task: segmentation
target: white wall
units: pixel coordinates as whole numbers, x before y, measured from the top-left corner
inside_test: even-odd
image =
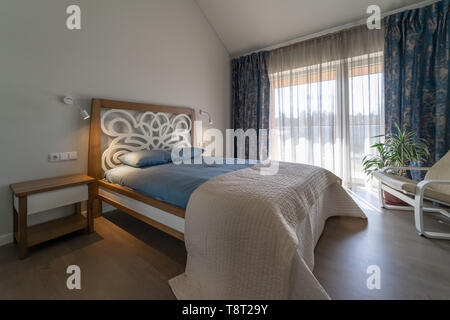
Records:
[[[83,107],[89,108],[91,97],[107,98],[177,106],[186,106],[205,109],[212,113],[215,128],[225,129],[230,124],[230,56],[194,1],[190,0],[38,0],[1,0],[0,5],[0,148],[1,152],[0,181],[0,243],[5,240],[12,231],[11,195],[8,184],[22,181],[87,171],[88,131],[89,121],[82,121],[76,108],[63,105],[59,100],[61,95],[70,94],[82,101]],[[70,4],[79,4],[82,12],[82,29],[78,31],[66,30],[66,7]],[[50,152],[79,151],[79,160],[71,162],[49,163],[46,157]]]

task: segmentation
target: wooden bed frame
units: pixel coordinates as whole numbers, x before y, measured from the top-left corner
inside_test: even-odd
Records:
[[[185,209],[153,198],[134,191],[116,184],[109,183],[103,180],[102,162],[102,146],[101,137],[102,133],[101,124],[101,109],[107,109],[130,110],[141,112],[158,112],[174,114],[181,114],[189,116],[193,124],[195,120],[195,110],[187,107],[178,107],[164,106],[140,103],[117,101],[93,98],[92,102],[92,106],[90,127],[88,171],[89,175],[97,180],[94,186],[94,201],[93,208],[94,218],[102,215],[102,201],[107,203],[120,210],[127,213],[140,220],[183,241],[185,237],[183,233],[144,215],[106,196],[99,193],[99,189],[103,188],[145,204],[181,218],[184,219],[185,215]],[[191,128],[191,142],[194,143],[194,125]]]

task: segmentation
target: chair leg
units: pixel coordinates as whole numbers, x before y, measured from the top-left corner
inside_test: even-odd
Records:
[[[435,239],[439,239],[450,240],[450,233],[446,233],[432,232],[424,231],[423,234],[425,237]],[[439,213],[447,217],[449,217],[450,213],[445,210],[441,208],[424,208],[423,211],[428,212],[432,212]]]
[[[379,196],[379,200],[380,206],[381,208],[385,208],[384,195],[382,187],[382,183],[380,180],[378,186]]]
[[[419,235],[423,235],[425,234],[424,230],[423,219],[423,199],[416,199],[416,204],[414,207],[414,212],[415,224],[416,228],[419,233]]]
[[[428,238],[435,239],[439,239],[450,240],[450,233],[429,232],[424,230],[423,216],[423,212],[432,212],[439,213],[447,217],[450,215],[446,210],[438,208],[424,208],[423,203],[423,198],[421,195],[420,197],[416,196],[416,203],[414,207],[415,224],[416,228],[420,235]]]
[[[450,233],[446,233],[430,232],[424,232],[422,235],[428,238],[434,239],[449,240],[450,240]]]
[[[380,207],[383,208],[390,210],[412,211],[415,209],[410,205],[400,206],[387,204],[384,200],[384,191],[382,187],[382,183],[380,181],[379,186],[379,199]]]
[[[414,207],[412,207],[409,205],[401,206],[393,205],[389,205],[385,203],[384,206],[385,209],[393,210],[406,211],[414,211]]]

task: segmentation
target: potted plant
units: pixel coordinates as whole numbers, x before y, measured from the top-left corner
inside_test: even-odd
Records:
[[[399,126],[395,124],[396,133],[386,135],[376,136],[375,138],[385,137],[385,142],[379,142],[371,146],[371,148],[376,148],[377,154],[364,156],[363,162],[364,172],[370,176],[375,172],[387,167],[404,167],[411,166],[411,163],[420,164],[431,156],[425,140],[417,137],[416,133],[406,130],[402,131]],[[407,205],[403,201],[392,195],[384,191],[384,199],[387,204],[396,205]],[[397,175],[406,176],[407,172],[406,170],[399,170]]]

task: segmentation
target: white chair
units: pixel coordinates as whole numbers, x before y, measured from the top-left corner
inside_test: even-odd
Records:
[[[403,210],[414,210],[415,225],[420,235],[430,238],[441,239],[450,239],[450,233],[429,232],[424,230],[423,216],[423,212],[436,212],[450,218],[450,213],[443,206],[437,207],[428,203],[424,204],[424,200],[428,200],[434,202],[439,203],[445,206],[450,206],[450,151],[430,168],[410,167],[389,167],[385,168],[379,172],[374,173],[374,176],[380,180],[379,187],[379,194],[381,207],[388,209]],[[395,170],[411,170],[428,171],[423,181],[419,182],[400,176],[389,173]],[[386,204],[383,195],[383,190],[407,203],[409,206],[399,206]]]

